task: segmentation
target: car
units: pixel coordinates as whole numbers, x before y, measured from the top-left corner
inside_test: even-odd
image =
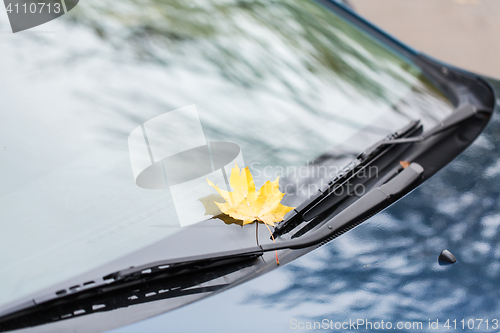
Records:
[[[1,137],[4,144],[0,194],[1,240],[0,331],[77,332],[200,331],[277,331],[335,329],[431,329],[481,323],[495,329],[496,299],[486,291],[495,287],[496,264],[477,267],[476,259],[496,253],[491,248],[496,235],[494,178],[496,174],[496,94],[498,82],[444,64],[407,47],[358,16],[347,5],[325,0],[226,1],[192,2],[167,0],[147,3],[129,1],[118,6],[105,1],[81,3],[64,16],[50,23],[56,34],[19,34],[2,41],[8,50],[2,57],[5,95]],[[487,300],[476,319],[461,314],[473,290],[485,276],[489,278],[476,302]],[[446,248],[459,257],[456,265],[436,261],[439,253]]]

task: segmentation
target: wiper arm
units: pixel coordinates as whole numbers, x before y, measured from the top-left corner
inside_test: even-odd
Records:
[[[238,258],[248,258],[248,256],[257,256],[261,255],[265,252],[287,249],[298,249],[320,244],[322,242],[329,239],[342,228],[355,221],[361,216],[370,215],[383,204],[397,198],[403,193],[422,176],[424,170],[418,163],[411,163],[410,166],[404,169],[393,178],[386,183],[374,189],[367,193],[343,211],[335,216],[314,233],[310,235],[278,243],[265,244],[257,246],[236,250],[202,255],[171,260],[160,261],[119,271],[106,276],[117,281],[124,280],[137,279],[162,270],[162,266],[173,267],[177,265],[206,263],[205,262],[216,262]]]

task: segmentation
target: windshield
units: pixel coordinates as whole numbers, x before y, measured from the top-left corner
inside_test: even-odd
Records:
[[[151,260],[239,248],[270,240],[268,232],[256,237],[256,228],[216,218],[213,203],[217,191],[207,184],[207,179],[227,190],[232,167],[249,167],[257,188],[279,176],[285,204],[293,208],[314,194],[359,152],[417,118],[428,128],[452,113],[452,105],[412,62],[316,2],[301,0],[255,1],[190,1],[164,0],[111,2],[91,0],[80,3],[65,16],[37,28],[0,38],[2,108],[0,126],[0,231],[0,306],[77,275],[169,237],[169,246],[151,256]],[[2,29],[8,29],[7,20],[2,21]]]

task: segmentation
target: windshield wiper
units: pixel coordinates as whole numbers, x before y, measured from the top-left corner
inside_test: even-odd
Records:
[[[276,226],[273,235],[276,238],[291,231],[304,221],[308,221],[340,203],[348,197],[353,196],[354,186],[350,186],[350,191],[348,185],[354,183],[360,183],[355,179],[361,174],[366,173],[370,174],[369,169],[374,162],[378,162],[377,169],[382,169],[394,161],[395,158],[408,148],[412,144],[400,145],[396,147],[387,144],[402,138],[408,138],[422,133],[422,126],[420,121],[416,120],[411,122],[403,128],[389,135],[385,138],[362,152],[352,161],[347,166],[343,168],[335,178],[329,182],[326,189],[319,190],[317,194],[299,206],[294,210],[294,214]]]
[[[412,144],[424,141],[436,135],[453,127],[477,114],[477,109],[469,104],[465,104],[444,120],[427,132],[422,135],[422,127],[419,120],[413,121],[405,127],[393,133],[361,153],[338,174],[336,178],[329,182],[329,187],[319,193],[313,198],[302,204],[294,210],[296,214],[276,226],[273,236],[278,237],[289,232],[305,221],[309,221],[329,210],[333,207],[339,204],[348,197],[353,195],[353,185],[350,193],[348,189],[342,189],[342,187],[351,182],[356,183],[356,176],[369,168],[375,162],[377,162],[377,169],[382,169],[394,160],[392,157],[400,154]],[[380,162],[384,154],[388,154],[391,156]],[[337,192],[341,192],[340,196]]]
[[[478,111],[475,107],[470,104],[466,103],[459,108],[448,117],[444,120],[439,123],[434,127],[430,130],[422,135],[416,137],[406,138],[402,138],[390,141],[383,141],[378,144],[382,145],[395,144],[409,143],[422,142],[435,135],[449,129],[458,124],[466,120],[471,118],[476,115]]]

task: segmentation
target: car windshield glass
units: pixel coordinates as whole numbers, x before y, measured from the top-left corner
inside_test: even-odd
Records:
[[[0,249],[0,306],[169,237],[170,248],[151,255],[151,260],[240,248],[271,240],[265,227],[241,226],[241,221],[217,217],[217,192],[206,179],[227,190],[233,167],[249,167],[258,190],[267,180],[280,179],[280,188],[285,194],[282,203],[295,208],[335,176],[342,167],[363,150],[416,118],[428,129],[453,111],[451,103],[410,61],[322,5],[307,0],[239,1],[127,0],[123,1],[91,0],[81,2],[66,15],[40,27],[0,38],[2,109],[0,125]],[[3,20],[2,30],[9,27]]]

